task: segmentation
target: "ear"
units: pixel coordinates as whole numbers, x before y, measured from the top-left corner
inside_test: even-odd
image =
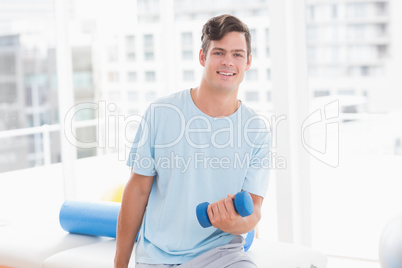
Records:
[[[202,66],[205,67],[205,55],[202,49],[200,49],[199,56],[199,61]]]
[[[252,61],[252,54],[250,53],[248,62],[246,66],[246,70],[245,68],[246,71],[250,69]]]

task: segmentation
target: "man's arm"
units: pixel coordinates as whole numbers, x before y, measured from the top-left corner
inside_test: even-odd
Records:
[[[247,217],[241,217],[236,211],[233,204],[234,195],[228,195],[228,197],[211,204],[208,207],[207,212],[212,225],[217,228],[225,232],[230,233],[234,235],[238,235],[242,234],[247,233],[253,230],[259,221],[261,217],[261,208],[263,200],[263,197],[254,194],[250,194],[253,200],[254,206],[254,210],[253,214]]]
[[[117,229],[116,242],[115,267],[118,268],[128,267],[128,265],[137,235],[141,226],[145,210],[151,190],[154,176],[144,176],[132,172],[129,180],[124,190],[121,207],[118,218]]]

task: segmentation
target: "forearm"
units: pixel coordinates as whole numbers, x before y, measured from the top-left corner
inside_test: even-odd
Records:
[[[149,196],[149,191],[145,191],[136,181],[130,180],[127,184],[124,191],[122,202],[117,225],[116,247],[115,262],[115,267],[127,267],[129,262],[134,245],[136,237],[141,226]]]
[[[141,225],[142,220],[144,215],[146,203],[144,205],[143,201],[137,200],[131,200],[132,198],[125,198],[127,199],[122,201],[122,206],[119,214],[117,227],[116,246],[116,250],[115,261],[116,267],[125,267],[128,265],[135,241],[137,235]],[[126,204],[132,204],[131,206]]]

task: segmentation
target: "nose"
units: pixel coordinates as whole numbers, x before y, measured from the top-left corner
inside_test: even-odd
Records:
[[[228,66],[232,66],[234,65],[233,62],[231,55],[228,53],[229,54],[225,55],[224,59],[223,57],[222,65]]]

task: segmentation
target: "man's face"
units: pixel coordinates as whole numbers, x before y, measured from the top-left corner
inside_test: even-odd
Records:
[[[245,72],[251,67],[251,54],[249,57],[249,61],[247,61],[247,46],[244,33],[236,32],[228,32],[221,40],[215,41],[211,41],[208,48],[207,55],[205,55],[201,48],[199,58],[201,64],[204,68],[203,78],[209,87],[216,90],[227,92],[237,90],[244,77]]]

